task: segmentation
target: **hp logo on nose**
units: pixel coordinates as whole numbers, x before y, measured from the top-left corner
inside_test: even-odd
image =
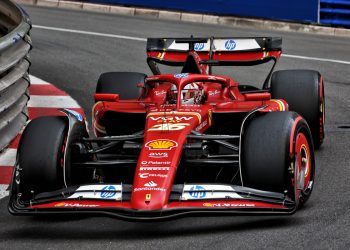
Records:
[[[228,50],[234,50],[236,46],[236,42],[234,40],[230,39],[231,40],[227,40],[225,43],[225,48]]]

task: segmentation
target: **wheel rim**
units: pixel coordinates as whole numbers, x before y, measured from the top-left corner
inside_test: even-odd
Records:
[[[310,149],[308,141],[306,137],[303,133],[298,133],[296,140],[295,147],[295,178],[294,182],[296,198],[298,200],[302,194],[311,190],[312,184],[312,160],[310,152]]]

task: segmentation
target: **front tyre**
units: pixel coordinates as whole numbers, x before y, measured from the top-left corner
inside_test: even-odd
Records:
[[[64,186],[63,175],[63,161],[65,145],[65,141],[68,129],[68,123],[66,117],[41,117],[31,121],[27,126],[24,131],[21,138],[18,149],[17,162],[17,170],[19,174],[14,181],[18,182],[18,192],[22,193],[22,197],[24,200],[29,198],[34,194],[56,190],[61,188]]]
[[[264,114],[255,118],[249,123],[242,137],[241,166],[243,186],[273,192],[285,193],[300,206],[304,204],[310,196],[313,187],[315,171],[314,153],[312,139],[310,131],[306,122],[303,118],[294,112],[275,112]]]

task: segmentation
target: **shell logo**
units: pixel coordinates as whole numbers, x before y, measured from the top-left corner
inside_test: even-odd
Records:
[[[171,150],[173,148],[178,146],[177,142],[173,141],[174,140],[163,139],[159,139],[157,140],[153,140],[148,142],[145,146],[151,150]]]
[[[55,207],[64,207],[66,203],[62,202],[55,204]]]
[[[203,206],[206,207],[213,207],[213,204],[211,203],[203,203]]]

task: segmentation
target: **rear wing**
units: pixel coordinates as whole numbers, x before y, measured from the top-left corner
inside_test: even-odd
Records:
[[[237,38],[227,37],[195,38],[192,37],[188,38],[147,38],[147,62],[152,72],[156,75],[160,73],[157,63],[172,66],[184,66],[184,68],[188,66],[198,69],[196,73],[205,72],[211,74],[212,70],[212,66],[250,66],[262,64],[272,60],[274,63],[264,83],[263,88],[268,88],[268,83],[278,59],[280,58],[282,51],[281,47],[282,41],[282,37],[254,37],[256,38],[243,37]],[[187,72],[183,70],[182,72]]]
[[[281,53],[282,38],[278,37],[235,38],[225,37],[216,38],[213,37],[209,38],[148,38],[147,43],[147,54],[149,59],[163,64],[172,65],[182,65],[185,61],[189,52],[194,51],[196,52],[201,60],[200,64],[221,65],[254,65],[263,63],[272,59],[276,60],[280,57]]]

